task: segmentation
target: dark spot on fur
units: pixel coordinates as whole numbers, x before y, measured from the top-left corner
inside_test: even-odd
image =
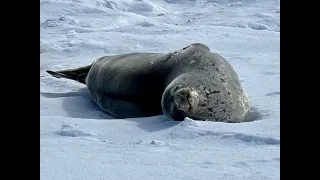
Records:
[[[232,92],[228,91],[228,95],[232,94],[230,93]]]
[[[220,77],[220,79],[222,82],[226,82],[226,80],[225,79]]]
[[[213,112],[213,108],[209,108],[207,109],[211,112]]]
[[[212,91],[212,93],[220,93],[220,91]]]
[[[202,71],[208,71],[208,70],[202,67],[198,68],[197,69],[197,70]]]
[[[210,91],[205,87],[203,87],[206,97],[209,97],[210,93]]]
[[[209,113],[210,116],[214,116],[215,114],[215,112],[213,112]]]
[[[198,105],[201,107],[204,107],[208,104],[202,103]]]
[[[216,119],[217,122],[222,122],[222,119]]]
[[[226,103],[222,101],[219,103],[224,104]]]
[[[212,66],[212,67],[216,65],[213,63],[212,63],[208,66]]]

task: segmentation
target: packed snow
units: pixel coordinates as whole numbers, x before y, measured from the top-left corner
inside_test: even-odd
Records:
[[[170,179],[181,180],[210,180],[214,179],[241,180],[249,179],[258,180],[280,180],[280,4],[278,0],[106,0],[40,0],[40,180],[96,180],[100,179],[121,180],[166,180]],[[250,97],[255,114],[255,121],[243,123],[227,123],[204,121],[197,121],[187,118],[182,122],[172,122],[162,115],[151,117],[123,119],[117,119],[103,112],[91,101],[85,85],[69,80],[52,78],[45,70],[60,70],[88,65],[95,59],[102,56],[133,52],[166,52],[179,49],[196,42],[206,44],[213,52],[217,52],[227,59],[236,71],[246,92]]]

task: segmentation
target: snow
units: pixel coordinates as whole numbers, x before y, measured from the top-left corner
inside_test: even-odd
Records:
[[[58,179],[69,179],[84,180],[109,179],[113,180],[168,179],[184,180],[191,179],[235,179],[260,179],[271,180],[280,179],[280,0],[105,0],[40,0],[40,176],[41,180]],[[187,118],[182,122],[169,121],[164,115],[144,118],[117,119],[103,112],[92,102],[84,85],[70,80],[56,79],[47,74],[44,70],[59,70],[87,65],[100,56],[132,52],[166,52],[178,49],[195,42],[206,44],[212,51],[220,54],[228,60],[237,72],[244,88],[250,97],[253,107],[259,112],[254,116],[259,119],[252,122],[232,124],[228,123],[195,121]]]

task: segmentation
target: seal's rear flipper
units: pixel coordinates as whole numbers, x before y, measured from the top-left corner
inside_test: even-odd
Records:
[[[64,78],[74,80],[84,84],[86,84],[86,78],[89,71],[91,67],[91,65],[87,66],[74,69],[65,70],[59,71],[54,72],[54,71],[47,70],[46,72],[53,76],[53,77],[58,78]]]
[[[58,78],[62,78],[65,76],[61,73],[56,72],[48,70],[47,71],[45,71],[54,77]]]
[[[86,81],[87,73],[83,73],[85,74],[80,74],[77,78],[78,82],[85,84],[86,84]]]

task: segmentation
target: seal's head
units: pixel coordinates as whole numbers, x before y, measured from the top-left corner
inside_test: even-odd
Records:
[[[162,97],[162,108],[163,112],[170,120],[179,121],[183,121],[185,117],[195,118],[201,120],[201,115],[203,104],[203,98],[201,98],[201,92],[200,92],[196,89],[190,86],[186,86],[179,84],[173,86],[166,89]]]

